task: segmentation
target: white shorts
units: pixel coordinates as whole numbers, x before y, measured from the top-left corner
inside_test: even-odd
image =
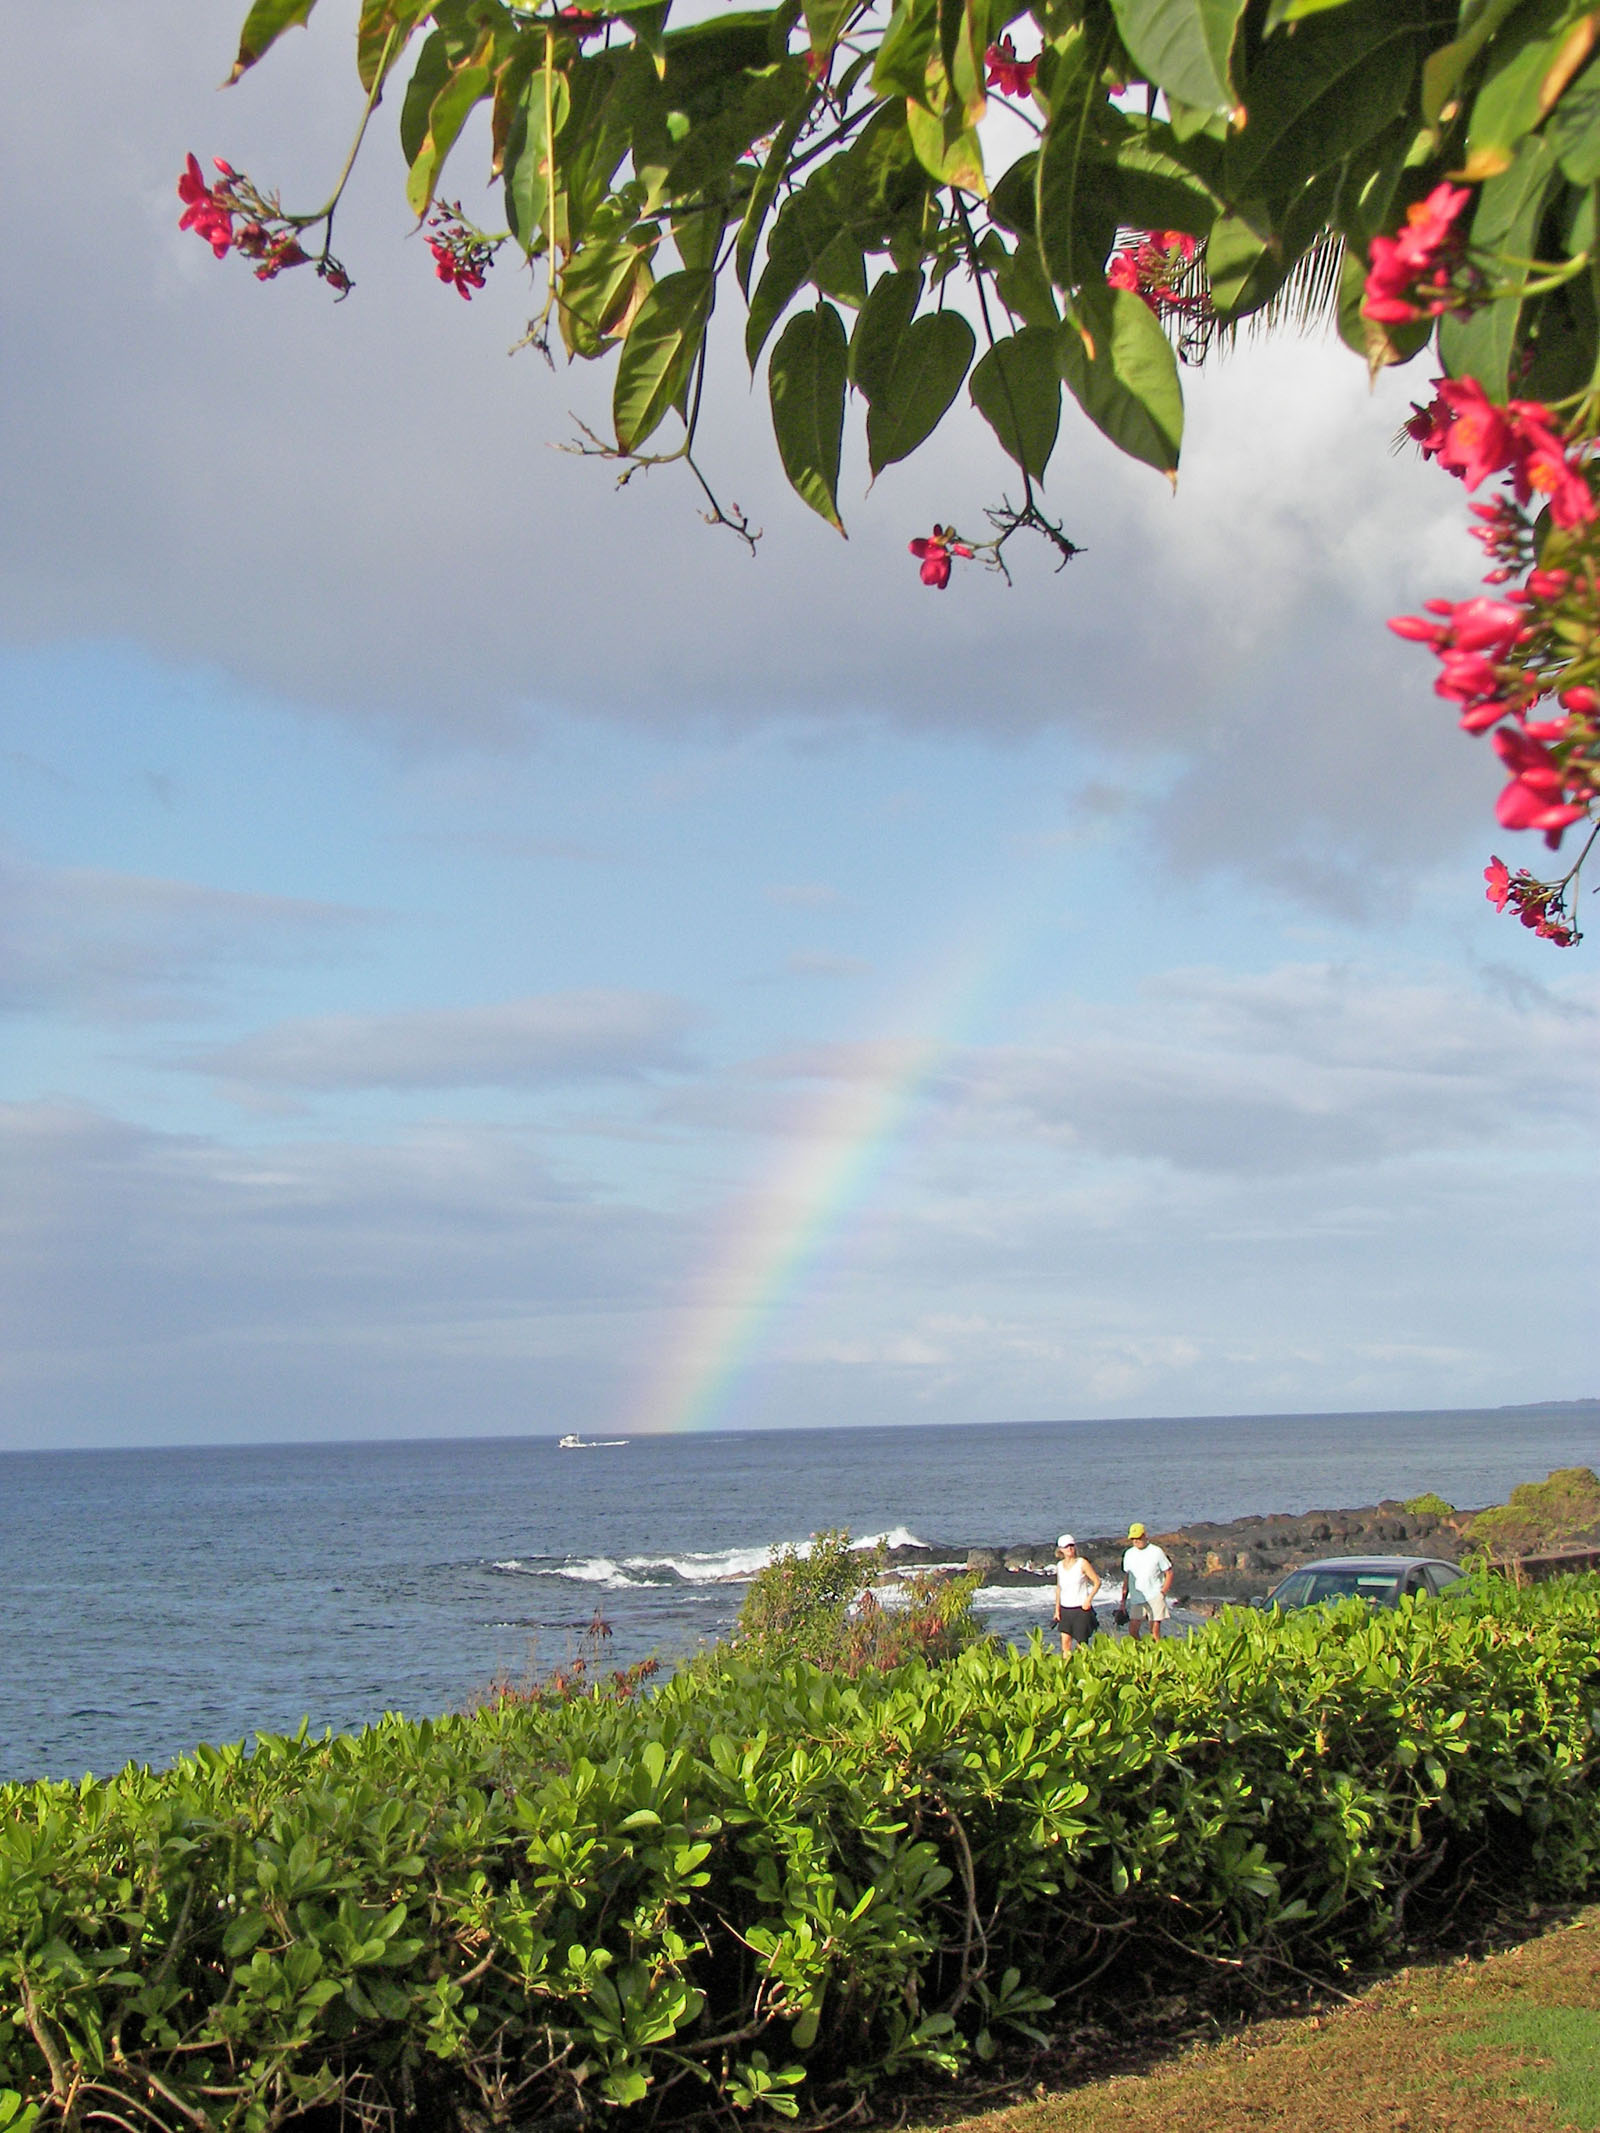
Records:
[[[1162,1622],[1170,1618],[1171,1611],[1167,1598],[1160,1594],[1151,1599],[1130,1595],[1127,1604],[1127,1610],[1131,1620],[1149,1619],[1153,1623]]]

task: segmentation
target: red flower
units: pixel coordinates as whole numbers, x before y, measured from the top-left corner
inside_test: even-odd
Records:
[[[1455,225],[1456,218],[1471,197],[1469,190],[1440,183],[1424,200],[1413,203],[1397,237],[1375,236],[1369,246],[1369,267],[1361,309],[1364,316],[1383,322],[1403,322],[1453,309],[1460,300],[1451,282],[1463,246]]]
[[[1549,496],[1551,517],[1556,526],[1568,530],[1595,518],[1595,504],[1589,485],[1579,468],[1570,462],[1564,442],[1548,427],[1548,411],[1540,403],[1511,402],[1510,409],[1517,426],[1519,453],[1516,469],[1518,495],[1526,502],[1530,490]]]
[[[1438,381],[1436,404],[1444,403],[1452,418],[1436,449],[1441,465],[1462,479],[1470,491],[1490,475],[1511,466],[1516,456],[1516,434],[1505,410],[1492,403],[1474,378]]]
[[[1497,911],[1504,911],[1510,892],[1510,873],[1504,862],[1494,855],[1484,871],[1484,878],[1487,884],[1486,896]]]
[[[1545,832],[1547,844],[1553,849],[1559,845],[1564,829],[1587,813],[1585,805],[1564,800],[1564,774],[1545,747],[1516,727],[1503,727],[1492,735],[1494,745],[1513,777],[1499,797],[1496,808],[1497,820],[1508,829],[1538,829]]]
[[[1004,95],[1021,98],[1032,93],[1038,60],[1019,60],[1009,33],[996,43],[989,45],[986,54],[986,86],[998,88]]]
[[[1438,454],[1448,434],[1452,417],[1448,403],[1438,396],[1425,408],[1414,402],[1411,415],[1404,427],[1426,459]]]
[[[1117,251],[1113,256],[1107,268],[1106,277],[1109,287],[1138,291],[1140,286],[1139,272],[1133,253],[1126,251]]]
[[[971,560],[975,551],[956,537],[955,530],[935,523],[931,537],[916,537],[908,543],[909,552],[921,560],[920,576],[923,584],[938,589],[947,588],[951,573],[951,558],[956,555]]]
[[[189,153],[185,170],[179,177],[177,191],[186,208],[178,223],[180,230],[192,229],[211,245],[216,257],[222,258],[233,243],[232,208],[219,191],[207,186],[196,155]],[[234,174],[219,162],[218,167],[228,179]]]

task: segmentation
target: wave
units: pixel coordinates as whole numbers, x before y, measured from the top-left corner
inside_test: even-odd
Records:
[[[700,1586],[747,1583],[786,1551],[805,1559],[814,1545],[808,1540],[656,1555],[637,1554],[617,1560],[608,1556],[511,1558],[495,1561],[493,1568],[501,1573],[560,1578],[613,1590],[640,1589],[676,1585]],[[850,1545],[861,1552],[874,1547],[921,1547],[926,1545],[901,1525],[882,1533],[860,1537]]]

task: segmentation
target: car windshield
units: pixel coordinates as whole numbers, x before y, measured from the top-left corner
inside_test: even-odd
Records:
[[[1349,1569],[1317,1569],[1295,1574],[1285,1581],[1276,1595],[1277,1604],[1284,1606],[1305,1606],[1359,1596],[1375,1605],[1389,1605],[1395,1602],[1399,1580],[1395,1572]]]

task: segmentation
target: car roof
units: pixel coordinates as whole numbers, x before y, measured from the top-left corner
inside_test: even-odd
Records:
[[[1392,1555],[1373,1555],[1323,1558],[1297,1566],[1299,1571],[1329,1570],[1396,1573],[1417,1567],[1438,1567],[1459,1570],[1460,1566],[1442,1559]],[[1285,1575],[1297,1574],[1292,1571]]]

